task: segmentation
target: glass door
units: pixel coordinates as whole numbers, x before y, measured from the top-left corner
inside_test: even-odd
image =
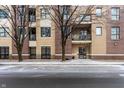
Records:
[[[80,47],[79,48],[79,59],[86,59],[87,58],[86,55],[86,48]]]

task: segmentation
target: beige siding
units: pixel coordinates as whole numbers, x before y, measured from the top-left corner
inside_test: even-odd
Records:
[[[36,49],[37,57],[38,58],[40,58],[41,54],[41,46],[50,46],[51,48],[51,55],[55,55],[55,32],[54,25],[51,21],[51,20],[48,19],[44,20],[46,19],[42,19],[38,16],[40,16],[40,7],[37,7],[37,14],[36,12],[37,16],[36,29],[36,41],[37,39],[36,43],[36,47],[37,51]],[[41,27],[51,27],[51,37],[41,37]]]

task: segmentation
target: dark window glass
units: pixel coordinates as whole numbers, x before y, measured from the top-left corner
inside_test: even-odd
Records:
[[[64,25],[63,28],[63,30],[66,37],[69,33],[70,34],[68,38],[71,38],[71,36],[70,32],[70,30],[71,32],[70,27],[66,27],[66,29]]]
[[[36,9],[34,8],[30,8],[29,11],[29,21],[31,22],[35,22],[36,20]]]
[[[8,31],[8,27],[4,27],[4,28],[0,27],[0,37],[7,37],[7,32],[6,31]],[[7,30],[5,31],[5,30]]]
[[[119,40],[120,38],[120,27],[112,27],[111,30],[111,39],[114,40]]]
[[[46,59],[50,59],[51,57],[51,48],[48,46],[45,46],[41,47],[41,58]]]
[[[36,47],[31,47],[29,48],[30,52],[30,57],[31,59],[35,59],[36,57]]]
[[[29,40],[34,41],[36,40],[36,28],[32,27],[30,27],[29,30]]]
[[[8,59],[9,57],[9,47],[0,47],[0,59]]]
[[[61,7],[61,14],[63,14],[63,19],[66,20],[69,18],[70,6],[64,5],[62,6]]]
[[[26,18],[24,18],[26,14],[25,13],[25,6],[23,5],[19,5],[18,8],[18,16],[19,14],[18,19],[20,21],[22,21]]]
[[[41,18],[44,19],[48,18],[49,16],[49,11],[48,13],[49,10],[45,8],[42,8],[41,11]]]
[[[8,17],[8,13],[4,10],[0,9],[0,18],[7,18]]]
[[[79,58],[82,59],[86,59],[87,58],[86,53],[86,48],[80,47],[79,48]]]
[[[50,37],[51,35],[51,28],[49,27],[41,27],[41,37]]]
[[[17,33],[18,37],[22,38],[21,37],[25,34],[25,28],[20,26],[19,25]]]

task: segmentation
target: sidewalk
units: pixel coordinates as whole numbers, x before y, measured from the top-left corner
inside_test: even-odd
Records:
[[[19,62],[16,60],[0,60],[0,65],[13,65],[11,64],[16,65],[20,65],[18,64],[22,65],[25,64],[25,65],[27,64],[34,65],[32,64],[37,65],[124,65],[124,60],[98,60],[84,59],[70,60],[64,61],[66,62],[61,62],[61,60],[42,60],[38,59],[40,60],[33,59],[31,60],[24,60],[23,62]]]

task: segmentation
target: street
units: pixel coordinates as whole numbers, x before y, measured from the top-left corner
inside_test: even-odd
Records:
[[[53,88],[75,88],[77,87],[81,88],[85,87],[90,88],[88,87],[95,88],[99,88],[104,87],[102,88],[115,87],[124,87],[124,65],[109,65],[105,64],[99,65],[91,65],[93,64],[85,65],[59,65],[55,64],[51,65],[26,65],[20,64],[22,65],[0,65],[0,87],[7,88],[23,88],[28,87],[44,88],[48,88],[46,87]]]

